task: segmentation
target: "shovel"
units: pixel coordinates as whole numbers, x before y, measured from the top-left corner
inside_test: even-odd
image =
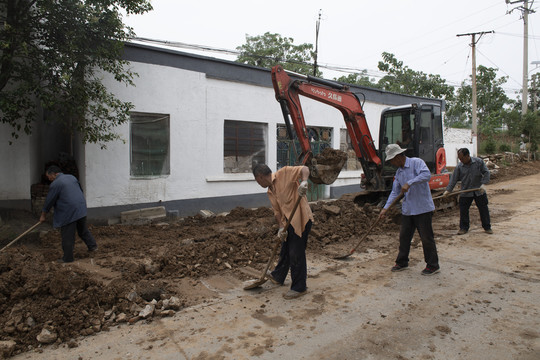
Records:
[[[277,253],[278,248],[280,247],[281,243],[276,241],[271,255],[264,270],[262,272],[260,277],[252,283],[243,288],[244,290],[248,290],[256,288],[262,285],[268,280],[266,275],[269,268],[274,258]],[[298,197],[291,213],[284,228],[286,230],[288,229],[291,221],[301,200],[302,196],[298,196]]]
[[[480,188],[473,188],[475,189],[470,189],[453,192],[452,192],[445,196],[441,195],[439,196],[433,197],[433,200],[441,199],[442,198],[449,197],[460,194],[470,192],[479,191],[482,189]]]
[[[365,240],[365,239],[370,233],[374,227],[378,224],[381,219],[382,218],[378,216],[376,220],[374,221],[366,232],[357,243],[352,250],[350,250],[347,254],[336,256],[333,258],[336,259],[342,260],[347,258],[353,254],[361,243]],[[393,201],[387,209],[390,209],[402,199],[404,195],[403,193],[400,193]]]
[[[4,251],[7,248],[13,244],[31,231],[41,224],[41,222],[38,222],[20,235],[1,249],[0,248],[0,252]]]

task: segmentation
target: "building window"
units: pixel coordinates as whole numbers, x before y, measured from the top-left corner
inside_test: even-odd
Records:
[[[286,125],[277,125],[277,168],[279,169],[285,166],[291,166],[299,165],[299,157],[302,152],[302,150],[295,131],[292,128],[293,141],[288,136]],[[332,128],[316,127],[309,127],[307,128],[311,150],[314,156],[318,155],[320,153],[327,147],[331,147],[332,137]]]
[[[241,121],[225,120],[224,125],[224,173],[251,173],[253,163],[266,163],[266,143],[267,125],[260,123]]]
[[[132,113],[130,120],[130,145],[131,149],[130,170],[131,177],[154,177],[168,175],[170,174],[170,116],[162,114],[136,113]]]

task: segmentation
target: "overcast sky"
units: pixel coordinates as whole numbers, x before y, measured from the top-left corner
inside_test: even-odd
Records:
[[[315,43],[316,22],[321,12],[318,48],[318,61],[325,78],[332,78],[348,74],[329,70],[323,66],[367,70],[370,75],[379,78],[381,74],[376,67],[384,51],[392,53],[409,68],[431,74],[438,74],[452,85],[459,85],[464,80],[468,80],[472,71],[471,56],[471,36],[455,36],[461,34],[494,30],[494,34],[483,35],[477,43],[477,64],[498,69],[498,76],[509,76],[505,88],[511,97],[515,99],[523,81],[523,25],[522,12],[517,8],[524,3],[506,4],[504,0],[332,0],[268,0],[264,1],[250,0],[214,0],[206,1],[152,0],[153,11],[147,14],[125,17],[125,23],[133,28],[139,37],[232,50],[245,43],[246,35],[255,36],[270,32],[293,38],[294,44]],[[540,60],[540,14],[532,12],[529,16],[529,74],[539,71],[531,62]],[[233,60],[237,57],[207,50],[203,55]],[[538,2],[529,1],[529,8],[539,11]],[[194,52],[180,47],[179,51]]]

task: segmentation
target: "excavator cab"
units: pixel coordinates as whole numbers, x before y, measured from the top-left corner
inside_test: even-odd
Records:
[[[379,145],[379,155],[383,162],[383,177],[386,189],[391,189],[392,180],[395,173],[395,168],[385,161],[385,150],[387,145],[392,144],[397,144],[406,150],[405,155],[409,157],[418,157],[424,160],[432,174],[440,174],[446,172],[446,166],[444,148],[441,109],[438,104],[430,104],[418,103],[388,108],[383,111],[381,115]]]

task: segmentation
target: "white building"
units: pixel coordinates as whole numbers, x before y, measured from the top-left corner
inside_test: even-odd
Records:
[[[278,166],[278,154],[284,121],[279,104],[275,99],[269,69],[253,67],[229,61],[137,44],[126,44],[124,57],[131,62],[131,69],[140,75],[134,79],[136,87],[127,87],[107,77],[104,82],[121,100],[132,102],[135,106],[130,123],[116,128],[124,141],[109,142],[105,150],[94,144],[81,144],[75,138],[74,153],[80,180],[86,195],[90,219],[103,219],[117,215],[122,211],[162,205],[169,211],[177,210],[180,216],[191,215],[203,208],[218,212],[229,210],[237,206],[252,207],[269,205],[265,192],[254,180],[251,171],[251,159],[265,161],[274,171]],[[47,162],[57,160],[62,152],[68,152],[69,142],[59,129],[38,122],[33,135],[15,140],[13,145],[8,145],[11,132],[7,126],[1,125],[0,143],[2,168],[7,171],[0,172],[0,207],[31,209],[31,185],[40,182]],[[342,115],[335,108],[307,99],[302,99],[306,123],[336,149],[345,143],[346,130]],[[424,101],[428,99],[390,93],[374,89],[352,87],[353,92],[362,92],[365,96],[364,110],[374,139],[378,142],[380,114],[385,107]],[[360,172],[351,163],[349,169],[342,171],[337,181],[320,192],[319,197],[336,197],[344,193],[359,191]],[[442,101],[429,99],[432,103]],[[248,145],[252,148],[240,148]]]

